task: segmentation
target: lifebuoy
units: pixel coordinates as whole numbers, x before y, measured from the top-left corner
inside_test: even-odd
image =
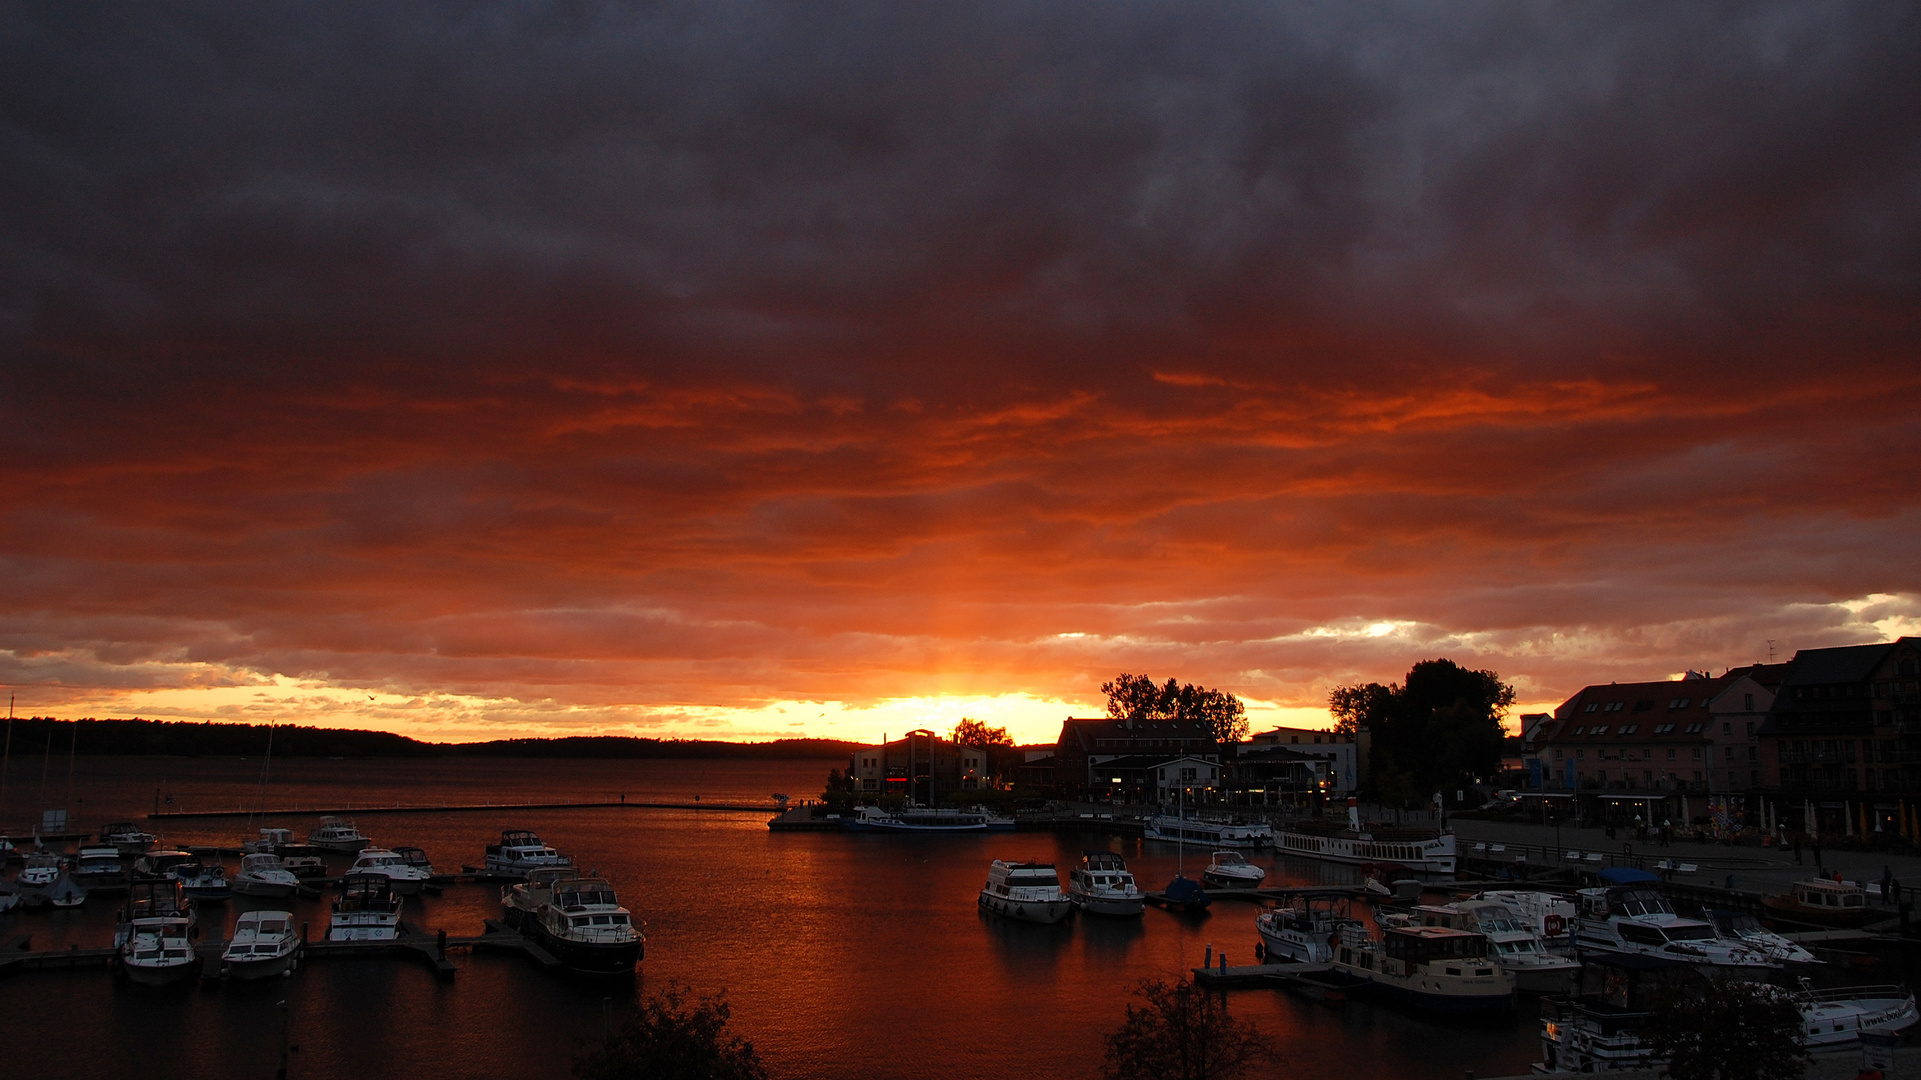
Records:
[[[1548,914],[1544,920],[1544,927],[1547,937],[1559,937],[1565,930],[1565,922],[1562,916],[1555,914]]]

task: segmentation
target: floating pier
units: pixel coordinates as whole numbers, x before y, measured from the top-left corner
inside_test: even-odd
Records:
[[[1304,982],[1307,976],[1324,974],[1330,970],[1330,965],[1295,962],[1234,966],[1201,967],[1192,969],[1192,976],[1195,984],[1211,989],[1295,987]]]

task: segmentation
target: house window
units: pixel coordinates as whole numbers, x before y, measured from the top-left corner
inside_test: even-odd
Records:
[[[1702,772],[1696,769],[1693,773],[1693,778],[1695,782],[1700,782],[1702,778]]]
[[[1577,760],[1584,759],[1585,755],[1585,752],[1583,748],[1576,748],[1575,755]]]
[[[1723,722],[1723,734],[1727,735],[1731,734],[1731,722]]]
[[[1297,735],[1293,735],[1290,740],[1292,744],[1298,744],[1301,738]]]
[[[1693,760],[1700,761],[1702,758],[1702,749],[1696,746],[1693,750]]]
[[[1748,712],[1754,711],[1754,697],[1752,693],[1744,693],[1743,702],[1743,711]]]
[[[1183,768],[1181,771],[1181,777],[1183,781],[1194,781],[1197,777],[1197,768]]]
[[[1677,755],[1677,752],[1675,748],[1669,747],[1666,752],[1667,759],[1671,761],[1676,759]]]
[[[1600,725],[1592,728],[1589,734],[1592,736],[1601,736],[1606,734],[1608,730],[1608,725]]]
[[[1583,712],[1592,713],[1598,710],[1599,703],[1588,703],[1584,708]]]
[[[1735,749],[1732,745],[1725,748],[1725,759],[1732,761],[1735,757]]]

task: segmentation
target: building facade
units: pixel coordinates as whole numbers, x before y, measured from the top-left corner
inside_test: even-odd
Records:
[[[900,739],[858,749],[851,757],[848,772],[858,793],[873,795],[901,795],[918,804],[933,806],[960,793],[979,790],[989,784],[988,755],[984,749],[944,740],[930,730],[912,730]]]
[[[1155,769],[1176,758],[1192,757],[1215,763],[1217,783],[1222,762],[1221,748],[1205,725],[1199,722],[1140,719],[1068,718],[1064,723],[1054,751],[1053,772],[1056,791],[1069,798],[1139,802],[1159,801],[1160,785]],[[1202,794],[1212,795],[1212,786]]]
[[[1921,797],[1921,639],[1906,637],[1888,643],[1798,651],[1787,664],[1770,709],[1757,731],[1763,784],[1775,795],[1776,817],[1793,826],[1827,836],[1892,830],[1912,840],[1918,836],[1915,800]]]

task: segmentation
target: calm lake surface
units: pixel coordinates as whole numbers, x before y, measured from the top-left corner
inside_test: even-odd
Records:
[[[1174,845],[1091,833],[910,838],[832,833],[770,833],[763,814],[629,809],[503,810],[363,815],[356,820],[379,845],[418,844],[443,872],[476,863],[505,826],[531,828],[582,865],[605,873],[647,929],[647,954],[637,979],[612,985],[543,974],[519,958],[455,955],[458,978],[441,984],[424,965],[397,959],[313,962],[288,979],[158,991],[126,985],[97,970],[0,976],[0,1019],[11,1066],[66,1076],[272,1077],[279,1060],[281,1002],[286,1001],[294,1077],[567,1077],[574,1054],[649,988],[677,979],[699,993],[727,992],[737,1031],[754,1042],[776,1077],[1091,1077],[1138,980],[1177,977],[1214,945],[1234,963],[1253,963],[1255,906],[1226,900],[1199,917],[1150,910],[1134,921],[1080,916],[1057,928],[1013,924],[978,914],[975,897],[993,857],[1053,861],[1065,871],[1087,848],[1120,850],[1146,887],[1159,888],[1176,872]],[[269,807],[590,800],[764,802],[772,791],[810,798],[840,762],[299,760],[275,761],[264,800]],[[1533,1001],[1499,1027],[1453,1028],[1356,1002],[1334,1009],[1275,990],[1233,991],[1234,1012],[1257,1021],[1281,1055],[1272,1073],[1297,1078],[1498,1076],[1525,1073],[1538,1053]],[[73,805],[82,829],[163,810],[256,809],[261,803],[260,762],[231,759],[79,759],[69,801],[65,762],[54,763],[43,796],[40,764],[15,758],[0,824],[17,825],[41,806]],[[117,896],[77,909],[0,915],[0,939],[28,932],[36,949],[109,945]],[[404,919],[413,927],[471,936],[499,912],[498,887],[473,885],[408,899]],[[263,822],[231,817],[147,823],[166,843],[233,845]],[[328,914],[322,901],[235,900],[203,911],[203,925],[229,927],[238,911],[289,906],[322,937]],[[1273,883],[1350,883],[1346,869],[1261,855]],[[311,813],[269,819],[302,835],[317,819]]]

